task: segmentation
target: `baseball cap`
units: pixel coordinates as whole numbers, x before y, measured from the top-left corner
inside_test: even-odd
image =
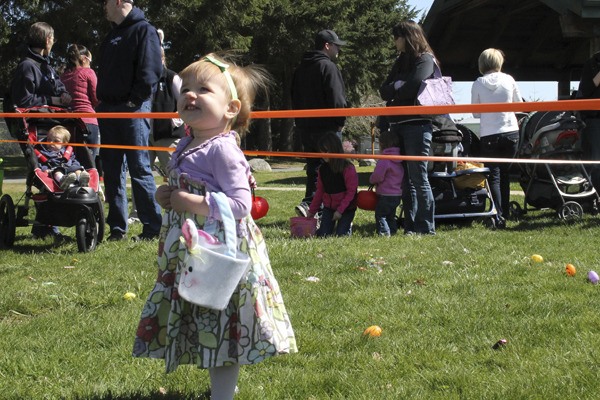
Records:
[[[318,32],[315,38],[315,48],[322,48],[325,43],[331,43],[340,46],[346,45],[346,42],[340,39],[336,33],[332,30],[323,30]]]

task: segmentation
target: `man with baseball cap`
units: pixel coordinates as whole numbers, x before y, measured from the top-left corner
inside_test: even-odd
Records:
[[[337,58],[341,47],[346,44],[333,30],[323,30],[317,33],[314,42],[314,49],[306,52],[294,73],[291,90],[292,104],[293,109],[316,109],[343,108],[347,107],[344,82],[338,67],[334,62]],[[322,117],[318,118],[295,118],[295,132],[300,135],[305,152],[318,152],[317,144],[320,138],[328,133],[336,133],[341,140],[341,132],[345,123],[345,117]],[[317,171],[322,162],[321,158],[306,158],[306,173],[307,177],[305,195],[301,203],[296,207],[296,211],[299,216],[306,216],[316,188],[317,176]]]

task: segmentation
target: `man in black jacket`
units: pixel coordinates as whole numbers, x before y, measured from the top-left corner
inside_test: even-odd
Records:
[[[343,108],[347,107],[344,82],[337,66],[333,61],[337,59],[340,49],[346,42],[339,39],[338,35],[333,30],[322,30],[315,37],[314,49],[305,53],[300,64],[294,73],[291,91],[292,99],[292,108],[297,109],[314,109]],[[329,133],[336,133],[341,140],[341,134],[345,121],[345,117],[328,117],[324,118],[295,118],[295,132],[300,135],[305,152],[318,152],[317,144],[320,138]],[[306,158],[306,173],[307,177],[305,195],[302,201],[296,208],[298,215],[305,216],[316,189],[317,171],[322,162],[320,158]]]
[[[97,92],[97,96],[101,103],[97,108],[97,112],[150,112],[152,100],[162,69],[159,37],[156,29],[145,19],[144,14],[139,8],[133,6],[133,0],[103,0],[106,16],[113,26],[101,45],[100,51]],[[136,200],[138,216],[143,225],[142,234],[131,239],[138,240],[150,240],[158,237],[161,221],[160,209],[154,198],[156,187],[147,150],[130,150],[107,148],[101,148],[101,154],[104,170],[105,194],[109,209],[107,220],[111,233],[107,240],[121,240],[125,238],[128,227],[128,206],[126,186],[126,169],[129,169],[133,194]],[[103,144],[134,146],[149,146],[149,122],[144,118],[113,119],[101,118],[99,124]]]

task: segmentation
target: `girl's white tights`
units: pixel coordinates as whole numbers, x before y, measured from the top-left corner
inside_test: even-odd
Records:
[[[235,365],[211,368],[209,370],[211,386],[211,400],[229,400],[233,399],[235,393],[240,367],[239,363]]]

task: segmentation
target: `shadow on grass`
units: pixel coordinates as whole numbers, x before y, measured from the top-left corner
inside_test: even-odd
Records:
[[[58,249],[59,248],[75,242],[75,239],[69,236],[63,236],[61,241],[54,241],[50,239],[33,239],[30,234],[25,235],[17,235],[15,238],[14,245],[9,249],[17,254],[21,254],[42,253]],[[27,243],[21,243],[25,241]]]
[[[546,228],[566,226],[576,225],[582,228],[596,228],[600,226],[600,220],[596,217],[590,218],[588,214],[584,214],[582,219],[564,220],[558,217],[556,211],[549,209],[547,210],[535,210],[535,213],[529,213],[519,218],[516,225],[512,224],[512,226],[506,230],[523,231],[533,231]]]
[[[121,394],[115,394],[109,393],[101,395],[97,395],[82,397],[76,397],[75,400],[180,400],[184,399],[189,400],[206,400],[210,399],[210,391],[208,390],[203,393],[190,396],[189,393],[176,392],[164,394],[160,393],[148,394],[133,393]]]

